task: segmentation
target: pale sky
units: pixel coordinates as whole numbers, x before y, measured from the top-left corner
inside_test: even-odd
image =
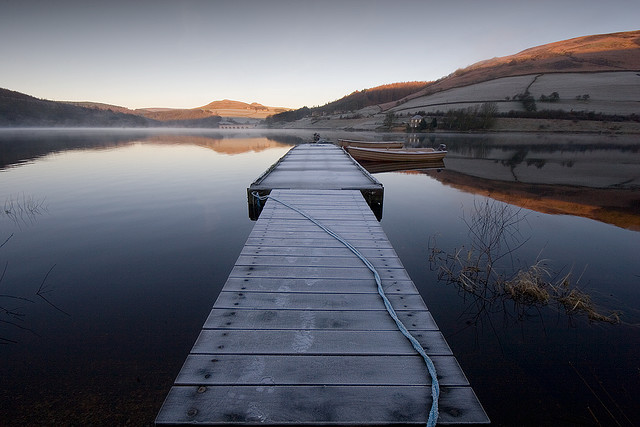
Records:
[[[538,45],[586,35],[640,30],[640,0],[532,0],[437,0],[174,0],[83,1],[49,0],[0,0],[0,86],[44,99],[100,102],[133,108],[154,107],[195,108],[216,100],[227,99],[293,108],[322,105],[358,90],[394,82],[435,80],[480,60],[513,54]]]

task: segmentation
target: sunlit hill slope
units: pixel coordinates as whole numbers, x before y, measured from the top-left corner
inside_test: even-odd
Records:
[[[212,116],[240,118],[263,119],[270,115],[284,112],[290,109],[282,107],[271,107],[256,103],[247,103],[225,99],[220,101],[214,101],[204,106],[191,109],[179,109],[157,108],[138,109],[133,111],[134,114],[138,114],[151,119],[163,121],[172,120],[199,119]]]
[[[382,128],[386,113],[396,113],[396,126],[406,126],[406,117],[419,113],[434,114],[492,103],[499,114],[530,112],[519,97],[528,93],[538,103],[536,111],[558,111],[611,116],[625,116],[640,115],[640,31],[627,32],[587,36],[548,44],[528,49],[513,55],[485,60],[456,71],[434,82],[425,82],[410,93],[375,103],[350,102],[353,96],[361,97],[370,90],[358,92],[333,103],[304,112],[296,110],[273,117],[272,121],[286,127],[308,127],[340,129],[373,130]],[[330,107],[337,104],[343,107],[334,112]],[[522,128],[519,122],[513,130],[533,130]],[[548,101],[549,96],[555,93],[553,101]]]
[[[485,60],[456,71],[409,96],[409,98],[426,95],[456,87],[460,87],[500,78],[543,73],[564,73],[616,71],[629,71],[640,70],[640,31],[596,35],[581,37],[534,47],[512,55]]]

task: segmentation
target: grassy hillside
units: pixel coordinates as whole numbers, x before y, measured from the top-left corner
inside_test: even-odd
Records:
[[[467,86],[500,78],[527,75],[547,73],[596,72],[613,71],[640,71],[640,30],[628,32],[586,36],[543,45],[525,50],[516,54],[482,61],[465,68],[457,70],[451,74],[406,97],[405,100],[427,95],[454,88]],[[387,109],[396,104],[387,103],[381,107]]]
[[[315,113],[330,114],[359,110],[367,107],[374,106],[399,100],[424,88],[429,82],[405,82],[378,86],[373,88],[356,91],[340,99],[324,105],[325,106],[310,108],[306,107],[273,115],[269,118],[268,122],[272,123],[294,121]]]
[[[229,117],[242,118],[263,119],[267,116],[289,110],[286,108],[265,106],[258,103],[247,103],[225,99],[220,101],[214,101],[204,106],[191,109],[148,108],[135,110],[134,113],[156,120],[163,121],[187,120],[202,119],[212,117]]]
[[[108,109],[94,109],[66,103],[44,100],[10,90],[0,88],[0,127],[22,127],[26,126],[39,127],[80,127],[84,126],[93,127],[143,127],[154,126],[157,122],[135,115],[112,111]]]
[[[328,113],[333,113],[337,111],[355,111],[367,107],[395,101],[401,99],[426,87],[429,82],[419,81],[409,82],[387,84],[360,91],[356,91],[340,99],[327,104],[317,109],[320,111]]]

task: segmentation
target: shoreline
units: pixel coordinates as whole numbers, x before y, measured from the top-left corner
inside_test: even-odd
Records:
[[[544,119],[526,118],[507,118],[497,117],[492,128],[466,131],[462,133],[509,133],[584,134],[629,135],[640,134],[640,122],[628,121],[619,122],[588,120]],[[376,123],[371,123],[371,120],[346,119],[325,119],[314,122],[304,120],[290,123],[280,127],[274,127],[270,129],[334,131],[349,132],[365,132],[411,134],[423,135],[445,133],[461,133],[460,131],[436,129],[432,131],[415,132],[409,133],[405,130],[406,124],[395,126],[389,130],[383,129]]]
[[[581,120],[551,119],[523,118],[507,118],[497,117],[492,127],[488,129],[479,129],[464,131],[437,129],[429,131],[406,132],[406,123],[396,126],[391,129],[383,129],[380,123],[374,122],[370,119],[341,119],[301,120],[284,124],[276,127],[257,127],[250,129],[230,129],[211,127],[145,127],[61,126],[0,126],[0,132],[28,130],[44,131],[76,130],[95,131],[99,130],[126,131],[144,131],[163,130],[175,132],[183,131],[187,132],[210,131],[222,132],[286,130],[292,131],[299,130],[358,133],[356,132],[388,133],[410,135],[422,135],[456,133],[478,134],[487,133],[533,133],[556,134],[597,135],[640,135],[640,122],[630,121],[615,122],[611,121]]]

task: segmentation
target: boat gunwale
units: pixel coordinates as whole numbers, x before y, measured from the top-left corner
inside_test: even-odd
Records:
[[[353,158],[357,160],[380,161],[385,161],[389,162],[398,161],[409,161],[442,160],[448,152],[444,150],[436,150],[432,148],[403,148],[399,149],[391,148],[374,148],[352,147],[346,147],[346,149]]]

